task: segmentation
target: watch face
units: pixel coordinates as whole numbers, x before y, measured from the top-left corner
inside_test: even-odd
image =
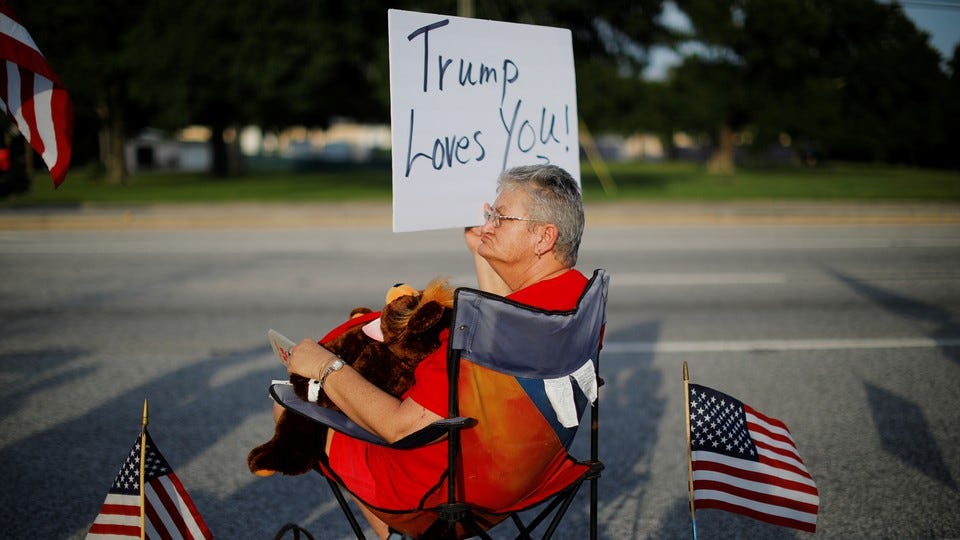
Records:
[[[332,366],[331,366],[333,370],[337,370],[341,369],[344,365],[344,363],[342,359],[338,359],[333,362]]]

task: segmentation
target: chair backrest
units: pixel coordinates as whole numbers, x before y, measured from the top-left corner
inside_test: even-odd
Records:
[[[596,358],[605,319],[605,309],[610,275],[598,268],[594,273],[579,301],[576,309],[571,311],[550,311],[533,308],[475,289],[461,288],[456,291],[454,317],[449,344],[450,348],[461,351],[461,356],[479,365],[519,377],[549,379],[568,375],[576,371],[586,359]]]
[[[546,311],[533,308],[473,289],[457,289],[449,348],[452,375],[458,382],[451,386],[451,416],[468,416],[478,420],[477,426],[462,431],[460,438],[460,463],[456,489],[459,499],[486,511],[499,512],[526,498],[554,474],[565,469],[558,463],[573,460],[566,452],[576,432],[576,423],[595,394],[597,361],[604,324],[609,277],[604,270],[596,270],[574,309],[570,311]]]

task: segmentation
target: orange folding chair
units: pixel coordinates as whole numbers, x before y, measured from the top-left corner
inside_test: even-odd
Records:
[[[546,523],[542,538],[551,538],[584,482],[590,482],[590,538],[597,538],[598,483],[603,466],[599,458],[599,355],[604,326],[609,277],[603,269],[595,271],[573,311],[549,311],[533,308],[475,289],[457,288],[447,353],[449,379],[449,416],[391,445],[356,425],[341,413],[298,399],[289,385],[273,385],[270,393],[284,407],[353,437],[398,449],[411,449],[447,436],[448,464],[442,487],[424,496],[418,507],[390,511],[411,516],[417,538],[491,538],[486,532],[509,518],[517,528],[517,538],[530,538]],[[586,407],[590,406],[590,459],[580,461],[568,453]],[[326,478],[358,539],[365,537],[335,478]],[[395,538],[414,538],[409,532],[396,534]]]

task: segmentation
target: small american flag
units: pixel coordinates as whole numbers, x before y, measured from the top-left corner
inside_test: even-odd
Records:
[[[816,484],[804,465],[789,430],[783,422],[766,416],[728,395],[701,385],[689,384],[691,454],[693,474],[694,505],[696,509],[719,509],[744,515],[776,525],[790,527],[809,532],[815,532],[819,501]]]
[[[147,432],[145,459],[145,516],[146,530],[145,539],[169,538],[176,539],[212,539],[212,535],[180,481],[154,444]],[[139,489],[140,481],[141,439],[138,435],[137,440],[117,476],[86,538],[92,540],[103,539],[140,538],[140,504]]]
[[[0,0],[0,108],[15,124],[26,140],[41,157],[49,168],[55,186],[59,186],[65,178],[71,158],[74,111],[71,99],[30,35],[4,0]]]

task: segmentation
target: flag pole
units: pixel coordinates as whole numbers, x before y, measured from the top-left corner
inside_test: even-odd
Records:
[[[686,445],[688,472],[688,482],[689,506],[691,514],[693,535],[693,539],[697,540],[696,517],[694,498],[693,475],[691,448],[691,435],[690,414],[689,391],[689,375],[687,362],[683,361],[683,373],[684,398],[685,412],[685,425]]]
[[[142,417],[139,472],[139,495],[140,517],[140,540],[146,540],[145,525],[145,464],[147,437],[148,411],[148,404],[146,399],[144,399]]]

